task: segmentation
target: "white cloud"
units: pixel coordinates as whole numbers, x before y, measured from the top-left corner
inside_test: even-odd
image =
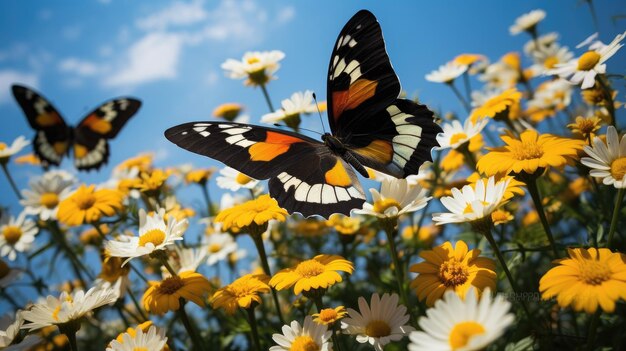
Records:
[[[75,26],[68,26],[63,28],[62,30],[62,34],[63,38],[69,41],[72,41],[77,39],[81,37],[82,32],[82,28],[78,25],[73,25]]]
[[[208,86],[215,86],[219,81],[220,75],[215,71],[211,71],[206,75],[205,82]]]
[[[59,63],[59,69],[64,72],[73,73],[80,76],[93,76],[97,74],[103,69],[93,62],[79,59],[77,58],[71,57],[66,59],[65,59]]]
[[[277,15],[276,21],[281,24],[286,23],[292,20],[295,16],[295,8],[292,6],[286,6],[279,11]]]
[[[39,80],[37,75],[32,73],[25,73],[13,70],[0,70],[0,104],[2,104],[10,101],[11,91],[11,85],[17,83],[33,87],[37,87]]]
[[[105,79],[104,84],[108,86],[132,86],[160,79],[171,79],[177,77],[177,68],[180,56],[182,45],[182,38],[178,35],[163,33],[150,33],[145,36],[135,43],[130,47],[124,61],[129,63],[127,65]]]
[[[146,17],[137,20],[135,25],[144,30],[162,30],[166,29],[170,26],[185,26],[203,21],[207,17],[207,13],[203,7],[203,1],[196,0],[188,3],[178,1],[163,9]]]

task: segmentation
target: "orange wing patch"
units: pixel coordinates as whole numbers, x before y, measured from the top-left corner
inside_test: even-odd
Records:
[[[95,132],[103,135],[108,133],[112,128],[112,124],[94,114],[89,115],[82,123],[90,129]]]
[[[378,139],[373,141],[366,147],[352,149],[356,152],[365,157],[379,161],[385,164],[387,164],[391,162],[393,155],[393,149],[392,144],[388,141]]]
[[[63,123],[58,113],[54,112],[47,112],[39,115],[35,118],[35,122],[39,127],[43,127],[43,128],[52,126]]]
[[[88,154],[88,150],[87,147],[84,146],[79,144],[75,144],[74,147],[74,157],[78,159],[80,159],[84,157]]]
[[[346,187],[351,185],[352,181],[349,176],[341,161],[337,160],[334,167],[325,173],[325,179],[326,183],[335,186],[339,186]]]
[[[375,95],[375,93],[378,82],[362,78],[357,80],[351,84],[348,90],[333,92],[332,96],[333,100],[333,115],[336,121],[343,111],[353,109],[357,107],[362,103]]]
[[[302,142],[302,139],[295,137],[279,133],[268,131],[266,136],[266,140],[262,142],[258,142],[250,147],[248,151],[252,161],[270,161],[278,156],[287,152],[292,144],[295,143]]]
[[[68,147],[68,143],[64,141],[59,141],[61,142],[55,142],[53,145],[54,152],[58,155],[64,155],[67,151]]]

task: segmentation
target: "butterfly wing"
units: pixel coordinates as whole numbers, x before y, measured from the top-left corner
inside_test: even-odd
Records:
[[[60,114],[52,104],[40,94],[28,87],[19,85],[12,85],[12,91],[14,96],[27,118],[29,124],[36,132],[33,143],[34,151],[38,158],[43,161],[44,165],[59,165],[64,155],[68,152],[71,141],[71,129],[66,123]]]
[[[270,179],[269,184],[270,194],[285,208],[291,213],[299,212],[306,216],[317,214],[326,216],[336,212],[347,214],[352,208],[361,207],[365,197],[351,168],[339,158],[331,153],[327,147],[317,140],[295,133],[276,129],[236,123],[218,122],[191,122],[168,129],[165,133],[167,139],[186,150],[215,159],[255,179]]]
[[[74,137],[73,150],[75,167],[80,170],[85,170],[98,169],[108,161],[109,153],[109,146],[107,140],[115,137],[131,117],[137,112],[141,105],[141,101],[130,98],[118,98],[104,103],[84,117],[74,130]]]

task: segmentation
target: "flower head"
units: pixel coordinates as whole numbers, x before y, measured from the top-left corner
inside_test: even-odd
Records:
[[[252,189],[260,182],[234,169],[229,167],[225,167],[219,171],[220,175],[216,179],[217,184],[220,188],[227,189],[231,191],[237,191],[242,188],[248,189]]]
[[[279,345],[270,347],[269,351],[332,351],[332,344],[330,340],[333,332],[328,330],[327,326],[314,323],[311,316],[306,316],[302,326],[296,321],[292,321],[290,325],[284,325],[282,328],[282,334],[274,333],[272,339]]]
[[[242,105],[235,103],[224,103],[215,108],[212,113],[215,117],[223,118],[228,121],[234,121],[239,115],[243,109]]]
[[[563,308],[570,306],[576,311],[584,311],[590,314],[595,312],[599,305],[603,311],[611,313],[615,310],[615,301],[620,300],[626,300],[626,255],[618,252],[614,253],[605,248],[595,249],[573,248],[568,250],[569,257],[557,261],[558,265],[550,270],[540,279],[539,288],[543,299],[549,299],[556,296],[558,304]]]
[[[283,121],[288,126],[296,130],[300,123],[300,116],[303,114],[317,113],[317,108],[314,100],[312,91],[307,90],[304,92],[299,92],[293,93],[289,99],[282,100],[280,109],[274,112],[262,116],[261,122],[265,123],[274,124]]]
[[[206,249],[208,257],[207,264],[212,265],[220,261],[227,259],[228,255],[236,251],[238,246],[231,235],[227,233],[216,233],[207,237],[206,241],[202,244]]]
[[[168,277],[161,281],[150,281],[149,286],[142,298],[142,304],[147,311],[154,314],[161,315],[169,311],[177,311],[180,307],[179,299],[183,298],[203,307],[204,305],[204,297],[212,288],[208,280],[201,274],[191,271],[183,271],[179,275]]]
[[[193,183],[204,185],[212,175],[215,171],[215,168],[209,168],[207,169],[198,169],[190,171],[185,174],[185,180],[188,184]]]
[[[326,289],[338,282],[342,282],[342,278],[338,271],[346,272],[351,275],[354,269],[351,262],[338,255],[317,255],[312,259],[306,260],[301,262],[294,267],[281,270],[274,275],[270,281],[269,284],[279,290],[287,289],[294,285],[294,294],[298,296],[302,291],[306,292],[317,289]]]
[[[363,204],[363,208],[354,210],[353,213],[373,216],[381,218],[396,218],[404,214],[417,211],[425,207],[427,203],[432,197],[426,197],[427,191],[419,185],[412,186],[408,184],[406,179],[387,178],[382,181],[380,192],[373,188],[369,189],[372,196],[372,203],[367,202]]]
[[[217,290],[212,296],[211,301],[213,308],[223,308],[229,314],[234,314],[238,308],[248,309],[253,305],[261,304],[262,300],[259,294],[271,292],[268,284],[269,278],[266,274],[247,274],[237,279],[230,284]]]
[[[242,79],[246,78],[244,84],[254,86],[263,85],[267,84],[270,80],[274,79],[273,74],[278,70],[280,66],[279,62],[285,57],[284,53],[275,49],[274,51],[256,52],[246,52],[241,61],[230,59],[227,60],[220,66],[225,70],[228,77],[234,79]]]
[[[443,296],[446,291],[453,291],[463,298],[471,288],[477,288],[479,293],[488,288],[495,289],[496,281],[495,262],[491,259],[484,257],[480,257],[481,250],[477,249],[469,250],[465,242],[459,240],[454,247],[449,241],[431,250],[423,251],[419,254],[425,261],[410,266],[410,271],[419,274],[411,283],[411,288],[415,289],[420,302],[424,300],[428,306],[432,306]]]
[[[15,261],[18,252],[24,252],[29,250],[39,230],[38,229],[34,221],[26,218],[26,213],[22,212],[17,218],[4,216],[0,220],[0,257],[8,256],[9,261]]]
[[[26,140],[25,136],[20,136],[14,140],[10,146],[0,141],[0,164],[5,164],[9,161],[10,157],[16,154],[22,150],[26,146],[30,144],[30,141]]]
[[[47,172],[42,176],[31,179],[29,183],[30,189],[22,191],[23,198],[20,202],[25,208],[26,213],[34,215],[38,215],[40,219],[45,221],[51,219],[56,219],[59,203],[71,193],[71,187],[76,182],[73,177],[69,178],[58,172]]]
[[[119,192],[115,190],[104,189],[96,190],[94,185],[87,186],[83,184],[72,194],[60,202],[57,215],[60,222],[70,226],[75,226],[98,221],[101,217],[114,215],[116,211],[122,208],[123,195]]]
[[[437,70],[433,71],[425,76],[425,79],[432,82],[450,84],[457,78],[467,71],[469,65],[461,65],[456,63],[453,61],[440,66]]]
[[[407,324],[410,317],[405,306],[398,304],[399,298],[397,294],[383,294],[381,298],[376,292],[371,296],[371,302],[369,306],[363,297],[358,298],[359,312],[348,307],[348,317],[343,319],[341,323],[345,334],[356,335],[356,340],[360,343],[369,343],[378,351],[382,351],[384,346],[393,341],[399,341],[406,335],[415,329]]]
[[[278,202],[266,194],[260,196],[256,199],[248,201],[242,204],[221,211],[217,216],[215,222],[221,222],[223,230],[228,230],[231,228],[242,228],[254,225],[261,227],[265,225],[272,219],[281,221],[285,221],[287,215],[287,211],[278,206]]]
[[[522,94],[515,89],[509,89],[504,91],[500,94],[492,97],[483,102],[483,103],[472,111],[468,119],[475,123],[484,118],[493,118],[497,120],[511,118],[509,117],[511,110],[519,104]]]
[[[450,123],[445,123],[442,127],[444,133],[440,133],[436,136],[437,142],[440,144],[439,149],[445,149],[449,148],[456,149],[465,143],[469,143],[472,138],[480,134],[485,127],[489,120],[487,119],[482,119],[474,123],[469,117],[462,125],[458,120],[455,120]]]
[[[151,325],[147,331],[145,331],[140,328],[132,329],[134,331],[121,334],[121,340],[112,340],[106,350],[107,351],[127,351],[150,350],[158,351],[160,350],[164,350],[166,346],[167,338],[164,330]]]
[[[515,319],[514,315],[509,312],[511,304],[502,297],[492,298],[489,288],[479,298],[477,293],[472,288],[463,299],[453,292],[446,292],[444,298],[436,302],[434,307],[427,310],[426,315],[420,318],[419,323],[422,330],[410,333],[411,342],[408,348],[409,351],[446,350],[453,350],[476,351],[484,349],[502,335],[507,327],[513,323]]]
[[[536,31],[536,27],[538,23],[544,19],[546,15],[545,11],[538,9],[525,14],[521,16],[516,19],[514,24],[509,28],[510,34],[516,35],[524,31],[532,33]]]
[[[626,188],[626,134],[622,135],[621,142],[614,126],[607,127],[606,144],[600,137],[595,137],[593,141],[593,147],[585,146],[583,151],[591,157],[583,157],[580,162],[591,169],[590,174],[593,177],[602,178],[604,185],[612,185],[616,188]]]
[[[339,306],[335,308],[325,308],[317,313],[312,315],[314,318],[314,322],[323,325],[331,325],[335,323],[343,318],[348,314],[344,306]]]

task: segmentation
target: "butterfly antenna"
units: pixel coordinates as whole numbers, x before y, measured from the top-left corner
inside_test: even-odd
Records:
[[[326,134],[326,133],[323,120],[320,109],[319,110],[319,105],[316,98],[316,95],[313,91],[312,95],[315,102],[318,113],[322,127],[324,134]]]
[[[321,135],[323,134],[318,131],[312,130],[311,129],[303,128],[299,127],[301,128],[298,129],[311,132],[315,134]],[[280,124],[274,123],[273,125],[276,127],[280,128],[284,128],[285,126]]]

